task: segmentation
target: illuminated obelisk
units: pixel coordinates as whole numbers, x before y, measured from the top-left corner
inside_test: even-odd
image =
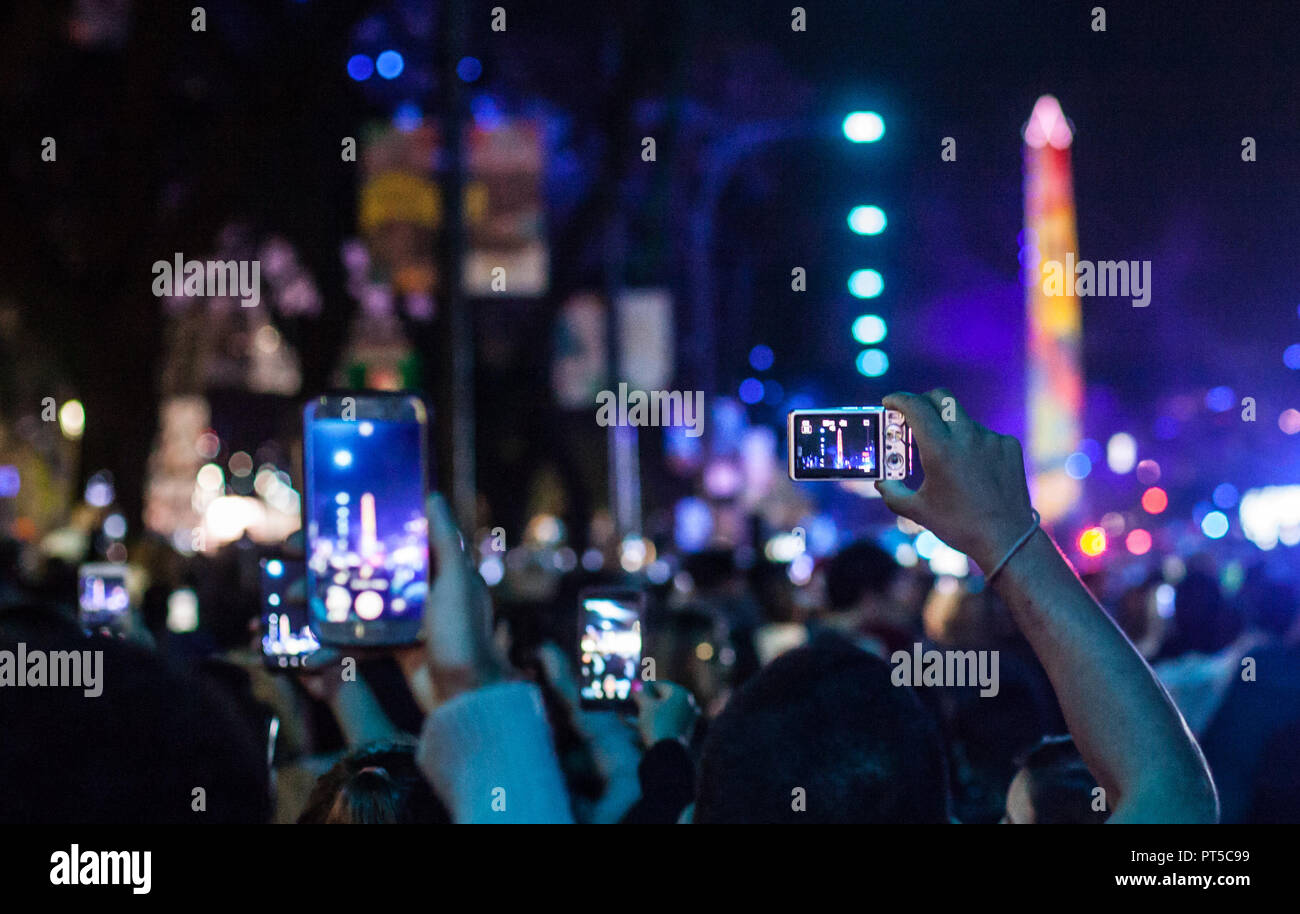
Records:
[[[360,501],[360,508],[362,529],[359,550],[363,558],[370,558],[377,550],[377,536],[375,502],[375,496],[368,492],[362,494]]]
[[[1039,98],[1023,131],[1025,229],[1022,237],[1021,258],[1026,289],[1027,345],[1027,419],[1028,459],[1034,503],[1047,523],[1067,515],[1081,496],[1081,483],[1066,472],[1065,459],[1079,447],[1084,393],[1081,357],[1081,313],[1072,278],[1060,288],[1044,285],[1045,265],[1053,261],[1061,271],[1078,260],[1070,149],[1073,134],[1056,98],[1047,94]]]

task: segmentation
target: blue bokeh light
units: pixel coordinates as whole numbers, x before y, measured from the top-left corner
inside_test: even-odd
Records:
[[[1217,486],[1213,493],[1212,500],[1217,507],[1224,509],[1229,509],[1233,507],[1238,503],[1239,497],[1239,493],[1236,487],[1230,483],[1225,482]]]
[[[397,78],[404,70],[404,59],[399,52],[392,50],[386,50],[379,54],[376,60],[376,70],[382,78],[391,80]]]
[[[1073,453],[1066,458],[1064,466],[1067,474],[1072,478],[1078,480],[1084,479],[1090,474],[1092,467],[1092,462],[1088,455],[1080,451]]]
[[[866,349],[857,356],[856,367],[860,373],[868,377],[880,377],[888,371],[889,363],[887,355],[879,349]]]
[[[419,127],[423,119],[422,111],[414,101],[406,101],[399,105],[394,114],[393,120],[395,125],[400,131],[409,132]]]
[[[374,72],[374,64],[369,56],[362,54],[357,54],[350,58],[347,64],[347,71],[349,76],[356,81],[363,81],[369,78]]]
[[[1219,539],[1226,535],[1230,525],[1227,516],[1221,512],[1215,511],[1207,514],[1201,522],[1202,532],[1211,539]]]
[[[875,142],[883,137],[885,130],[885,125],[882,117],[874,111],[854,111],[847,115],[842,124],[842,129],[845,137],[854,143],[864,143]]]
[[[742,401],[747,404],[755,404],[762,400],[764,394],[763,383],[759,379],[750,377],[742,381],[739,388],[739,396]]]
[[[1231,409],[1235,401],[1235,397],[1232,388],[1225,386],[1216,386],[1207,392],[1205,399],[1206,407],[1212,411],[1218,413]]]
[[[881,294],[883,290],[883,278],[879,272],[873,269],[860,269],[851,274],[848,281],[849,292],[858,298],[873,298]]]
[[[877,235],[884,231],[887,225],[887,217],[882,209],[873,205],[855,206],[850,212],[847,220],[850,228],[855,234],[871,236]]]
[[[753,347],[749,354],[749,363],[756,371],[765,371],[771,368],[774,362],[774,354],[771,348],[763,344],[758,344]]]
[[[886,322],[879,316],[874,314],[866,314],[858,317],[853,323],[851,332],[855,340],[864,345],[873,345],[881,342],[886,337],[888,330]]]
[[[476,58],[468,56],[463,58],[457,63],[456,70],[458,76],[463,82],[472,83],[479,79],[483,70],[481,62]]]

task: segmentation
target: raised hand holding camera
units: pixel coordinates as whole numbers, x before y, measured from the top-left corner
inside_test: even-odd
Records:
[[[939,539],[972,557],[984,571],[992,571],[1034,521],[1020,443],[1015,437],[995,433],[970,419],[955,398],[942,388],[924,394],[898,393],[884,398],[885,405],[902,413],[913,431],[925,479],[919,489],[913,491],[901,481],[886,479],[875,483],[889,509],[931,530]]]

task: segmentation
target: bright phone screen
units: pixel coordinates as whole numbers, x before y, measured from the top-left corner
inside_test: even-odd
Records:
[[[297,602],[289,599],[289,588],[302,582],[306,574],[305,562],[272,558],[262,562],[262,590],[263,606],[262,653],[272,665],[282,668],[293,668],[301,665],[302,660],[320,647],[319,642],[309,625],[307,606],[301,600],[301,590]]]
[[[592,596],[582,599],[582,630],[580,636],[581,670],[581,697],[586,702],[627,702],[639,685],[638,672],[642,651],[641,616],[641,602],[635,595],[621,596]]]
[[[112,626],[125,616],[130,607],[130,598],[127,588],[125,570],[100,567],[84,567],[79,574],[79,607],[83,626],[90,631]]]
[[[419,619],[428,591],[429,561],[421,459],[423,427],[419,422],[366,419],[315,418],[307,424],[308,471],[310,478],[308,510],[309,608],[313,621],[347,623]]]

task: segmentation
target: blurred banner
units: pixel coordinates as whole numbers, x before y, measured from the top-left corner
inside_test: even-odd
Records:
[[[476,125],[467,132],[469,180],[466,189],[465,211],[468,243],[463,273],[465,293],[474,296],[501,294],[517,297],[537,297],[547,292],[549,275],[549,256],[543,233],[543,135],[540,125],[526,120],[496,124],[490,129]]]
[[[1047,295],[1043,282],[1043,265],[1048,262],[1065,263],[1067,253],[1078,257],[1070,156],[1071,130],[1055,97],[1045,95],[1038,100],[1024,131],[1024,191],[1025,227],[1021,237],[1021,261],[1026,289],[1027,345],[1027,416],[1028,460],[1033,500],[1045,523],[1065,517],[1081,497],[1081,483],[1066,472],[1065,460],[1080,444],[1084,385],[1081,364],[1081,317],[1079,300],[1073,293],[1073,283],[1067,284],[1068,293]]]
[[[363,177],[360,194],[359,218],[360,228],[369,246],[377,279],[388,282],[401,295],[429,295],[436,289],[437,279],[434,257],[437,231],[443,220],[443,204],[441,192],[434,179],[438,142],[437,131],[428,125],[404,131],[387,124],[372,129],[366,136],[361,160]]]
[[[597,394],[603,389],[617,387],[609,381],[608,353],[605,304],[595,293],[580,293],[570,298],[563,307],[557,320],[552,385],[558,404],[569,409],[595,409]],[[620,377],[632,390],[664,390],[671,382],[675,368],[673,301],[667,289],[624,289],[617,298]]]
[[[666,289],[624,289],[617,299],[621,380],[625,380],[633,389],[654,390],[666,388],[672,380],[674,369],[674,327],[672,298]]]
[[[468,171],[465,199],[467,243],[464,265],[464,291],[471,296],[537,297],[545,293],[549,279],[549,256],[543,233],[543,149],[541,128],[533,122],[523,121],[471,127],[466,135]],[[443,193],[436,181],[441,141],[436,127],[425,125],[405,130],[386,123],[369,131],[364,143],[359,214],[360,227],[370,249],[377,278],[389,282],[399,297],[435,294],[439,283],[435,262],[436,238],[444,219]]]
[[[552,384],[557,402],[566,409],[595,409],[597,393],[605,387],[607,366],[606,317],[603,303],[595,293],[581,293],[571,297],[564,305],[556,322]]]

